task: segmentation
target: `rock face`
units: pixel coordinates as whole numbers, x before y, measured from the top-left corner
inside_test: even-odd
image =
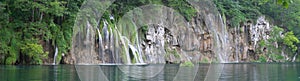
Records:
[[[191,61],[198,62],[202,60],[207,60],[205,61],[209,62],[211,58],[217,61],[219,59],[214,50],[221,46],[215,46],[214,48],[214,41],[215,41],[213,36],[218,36],[221,34],[214,34],[214,28],[208,28],[212,26],[218,27],[219,26],[212,23],[220,23],[218,22],[212,22],[217,20],[212,19],[209,21],[213,21],[211,22],[206,21],[205,18],[206,15],[200,14],[200,13],[189,22],[172,22],[172,20],[167,20],[170,19],[175,19],[176,15],[173,11],[169,10],[164,13],[168,13],[166,17],[161,24],[152,24],[148,25],[148,29],[147,30],[142,36],[146,36],[142,40],[143,51],[145,55],[147,58],[147,62],[150,63],[166,63],[164,62],[176,63],[188,61]],[[209,17],[206,17],[206,19],[213,17],[213,16]],[[208,24],[212,25],[210,26],[206,25]],[[173,23],[174,25],[171,24]],[[218,31],[220,30],[215,30]]]
[[[165,32],[165,28],[159,25],[151,25],[148,30],[145,35],[146,37],[142,44],[143,47],[142,47],[148,63],[164,63],[165,61],[163,53],[164,55],[165,53],[165,42],[167,38],[165,38],[166,33]]]
[[[186,38],[184,39],[180,37],[180,33],[178,33],[172,32],[172,29],[159,24],[155,25],[149,25],[148,30],[144,35],[145,37],[146,38],[142,41],[143,51],[147,59],[147,62],[150,63],[165,63],[166,61],[172,63],[177,63],[183,61],[188,61],[192,60],[189,55],[184,52],[193,52],[195,51],[200,52],[199,49],[197,51],[195,46],[199,47],[200,46],[194,44],[198,44],[200,45],[196,38],[194,40]],[[184,36],[188,36],[193,36],[192,34],[188,34]],[[194,42],[194,41],[196,42],[192,44],[189,42]],[[191,46],[186,46],[189,45]]]
[[[253,60],[256,60],[258,56],[256,52],[258,48],[258,42],[261,40],[266,40],[269,38],[269,34],[271,30],[270,24],[266,21],[264,17],[259,17],[256,22],[249,21],[244,23],[238,27],[231,27],[222,21],[222,17],[217,13],[213,12],[209,12],[209,9],[203,8],[203,11],[199,11],[195,17],[188,22],[186,22],[182,16],[178,16],[178,13],[172,9],[160,10],[156,13],[152,13],[149,15],[156,15],[149,19],[147,15],[145,19],[138,17],[126,21],[130,21],[136,25],[134,26],[138,26],[137,30],[146,29],[145,31],[139,33],[139,46],[133,46],[136,45],[129,41],[127,41],[129,47],[137,47],[136,51],[137,50],[142,49],[141,53],[146,63],[177,63],[189,61],[198,62],[245,62]],[[95,30],[97,26],[91,26],[88,21],[85,28],[79,32],[75,33],[75,37],[73,37],[73,49],[77,49],[71,51],[71,55],[67,55],[64,60],[66,64],[72,62],[80,63],[84,63],[97,64],[106,62],[113,63],[118,63],[124,61],[124,59],[128,59],[137,58],[136,56],[142,56],[137,54],[127,54],[130,52],[126,52],[127,56],[121,54],[123,49],[127,50],[126,45],[121,48],[120,39],[125,36],[117,36],[120,34],[115,32],[117,30],[107,29],[101,33],[106,32],[104,36],[103,46],[98,42],[100,37]],[[144,22],[152,22],[151,24],[147,24],[147,28],[141,28],[142,24],[136,24],[143,21],[138,21],[138,19],[144,19],[143,23]],[[119,30],[123,29],[123,31],[132,31],[125,28],[114,28]],[[72,54],[76,52],[76,55]],[[121,59],[123,61],[117,61]],[[156,8],[159,9],[164,9],[162,8]],[[124,25],[127,26],[132,26],[130,25]],[[148,14],[141,14],[146,15]],[[99,34],[99,28],[98,31]]]
[[[180,40],[179,34],[171,31],[175,29],[169,29],[172,27],[166,27],[163,25],[150,25],[148,30],[145,34],[145,39],[142,44],[145,55],[150,59],[149,62],[154,63],[160,63],[164,60],[168,61],[166,62],[176,63],[184,61],[190,61],[189,57],[194,56],[199,56],[193,59],[199,62],[207,62],[216,61],[220,60],[214,47],[217,44],[213,41],[219,41],[222,39],[213,39],[216,37],[213,37],[215,32],[212,32],[205,24],[204,19],[199,16],[193,19],[190,23],[191,23],[190,27],[186,27],[189,33],[185,33],[189,40],[183,39],[185,40]],[[267,40],[269,37],[269,32],[271,31],[271,27],[268,21],[267,22],[263,16],[258,18],[255,24],[250,21],[243,24],[238,28],[230,27],[225,30],[225,32],[229,32],[227,40],[229,44],[227,48],[229,54],[225,55],[224,54],[226,62],[246,62],[252,60],[256,60],[258,56],[255,53],[255,49],[259,48],[258,41],[263,40]],[[165,54],[165,60],[160,57],[164,55],[155,55],[157,54]],[[179,28],[175,30],[184,30],[175,26],[171,28]],[[191,54],[186,54],[187,50],[190,50],[187,52],[191,52]],[[221,30],[220,28],[215,30]],[[221,35],[224,36],[226,35]]]
[[[73,38],[73,43],[71,53],[71,55],[68,55],[63,58],[65,58],[64,61],[63,59],[64,63],[68,63],[73,64],[71,63],[80,64],[97,64],[101,63],[101,62],[98,57],[98,55],[95,49],[96,49],[95,38],[96,34],[94,28],[93,30],[94,26],[91,25],[89,21],[88,20],[85,24],[85,28],[81,31],[76,33],[75,34]]]
[[[148,25],[148,30],[140,35],[145,37],[143,38],[140,44],[147,63],[163,63],[167,62],[172,63],[176,63],[188,61],[203,62],[219,62],[223,59],[223,62],[246,62],[252,60],[256,60],[258,56],[255,52],[258,47],[258,41],[263,40],[267,40],[269,37],[269,33],[271,30],[270,24],[263,17],[259,17],[255,24],[249,21],[237,28],[233,27],[224,28],[220,27],[215,27],[215,29],[210,28],[205,21],[205,17],[200,14],[194,18],[189,22],[185,22],[187,23],[186,27],[177,26],[167,27],[171,25],[161,24],[152,24]],[[75,46],[83,44],[86,47],[80,48],[82,50],[72,50],[77,53],[76,59],[74,55],[66,55],[64,58],[64,63],[71,64],[75,61],[82,63],[91,63],[96,64],[105,62],[110,62],[110,60],[115,60],[112,58],[121,57],[121,55],[110,52],[108,54],[107,50],[110,51],[116,48],[104,48],[104,58],[99,58],[97,51],[98,48],[93,39],[96,34],[85,34],[87,38],[83,41],[78,43]],[[86,32],[89,33],[96,33],[91,30],[91,27],[88,22]],[[109,38],[113,40],[113,37]],[[221,44],[225,42],[227,44]],[[80,35],[85,35],[83,34],[77,34]],[[220,21],[216,23],[221,23]],[[220,33],[222,34],[215,34]],[[96,45],[95,47],[92,46]]]
[[[271,30],[271,29],[270,25],[268,21],[266,21],[264,17],[259,17],[256,23],[258,24],[256,24],[249,29],[250,30],[249,35],[250,33],[251,42],[253,42],[252,46],[255,48],[256,47],[259,40],[265,40],[269,39],[270,35],[269,37],[269,34]]]
[[[230,47],[232,52],[229,57],[230,59],[228,60],[233,61],[239,61],[246,62],[252,60],[256,60],[258,59],[258,55],[256,54],[255,53],[259,47],[258,43],[262,40],[266,40],[270,38],[269,34],[271,31],[271,27],[268,21],[262,16],[257,19],[256,24],[252,23],[253,22],[249,21],[243,24],[237,29],[235,28],[231,28],[227,30],[230,32],[230,36],[231,42],[230,40],[231,47]]]

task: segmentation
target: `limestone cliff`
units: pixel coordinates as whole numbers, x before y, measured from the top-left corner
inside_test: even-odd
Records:
[[[92,64],[107,63],[138,63],[142,62],[149,63],[177,63],[189,61],[198,62],[203,62],[207,63],[212,62],[218,62],[222,63],[233,62],[248,62],[259,59],[258,51],[266,51],[266,48],[259,47],[258,42],[260,41],[269,39],[272,27],[268,21],[262,16],[255,21],[244,22],[238,27],[231,27],[231,25],[224,21],[220,14],[208,8],[201,8],[196,15],[188,22],[174,10],[166,7],[157,6],[160,8],[154,8],[156,13],[150,13],[141,9],[134,10],[123,17],[126,20],[120,19],[118,23],[110,24],[106,23],[98,25],[104,25],[101,30],[97,25],[91,25],[89,21],[87,21],[86,26],[81,28],[73,36],[73,48],[70,55],[64,57],[64,63],[88,63]],[[139,24],[142,22],[152,22],[149,24]],[[102,20],[101,22],[106,22],[106,20]]]
[[[161,51],[166,54],[165,59],[167,62],[176,63],[183,61],[189,61],[188,57],[192,57],[196,56],[198,58],[194,58],[193,61],[202,62],[219,62],[220,60],[217,52],[214,47],[220,47],[213,41],[219,41],[223,39],[214,39],[214,32],[207,27],[204,21],[205,21],[203,17],[202,18],[200,14],[188,23],[191,23],[191,27],[187,27],[189,31],[186,32],[193,32],[188,34],[190,40],[179,40],[178,33],[172,32],[169,28],[162,25],[154,25],[150,27],[146,34],[146,38],[142,43],[144,47],[145,54],[157,54],[154,52]],[[225,58],[225,62],[247,62],[259,59],[256,51],[260,50],[258,43],[261,40],[267,40],[271,31],[271,26],[267,20],[263,16],[258,18],[256,22],[249,21],[244,23],[239,27],[232,27],[228,26],[228,27],[224,32],[228,32],[228,38],[224,39],[228,42],[227,50],[223,51],[229,53],[226,55],[222,55],[224,56],[220,58]],[[182,46],[190,46],[190,56],[185,53],[182,49],[185,48]],[[191,45],[183,44],[186,42],[192,42]],[[221,29],[215,29],[218,30],[223,30]],[[221,36],[226,36],[225,34]],[[177,27],[176,28],[181,29]],[[163,44],[166,43],[166,45]]]

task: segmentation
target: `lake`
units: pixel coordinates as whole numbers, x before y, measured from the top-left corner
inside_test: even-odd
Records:
[[[203,81],[217,81],[215,80],[224,81],[300,81],[300,63],[245,63],[240,63],[238,64],[232,63],[230,64],[197,64],[192,67],[182,67],[178,64],[168,64],[164,65],[160,64],[142,65],[138,66],[130,65],[72,65],[12,65],[0,65],[0,80],[3,81],[142,81]]]

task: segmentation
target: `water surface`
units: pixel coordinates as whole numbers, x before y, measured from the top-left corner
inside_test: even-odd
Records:
[[[156,65],[140,66],[131,66],[101,65],[83,65],[79,66],[69,65],[55,65],[57,66],[49,65],[0,65],[0,77],[1,81],[81,81],[90,80],[95,81],[99,80],[116,81],[174,81],[202,81],[206,80],[233,81],[300,81],[300,63],[281,63],[261,64],[245,63],[243,64],[199,64],[192,67],[181,67],[177,64]]]

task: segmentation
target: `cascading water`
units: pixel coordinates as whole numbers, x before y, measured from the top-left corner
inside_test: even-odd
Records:
[[[138,51],[134,46],[129,44],[130,45],[128,45],[130,49],[132,52],[132,53],[134,56],[136,63],[141,63],[142,61],[142,59],[139,59],[139,55]]]
[[[126,40],[126,37],[121,36],[121,37],[120,41],[121,39],[123,46],[124,49],[123,49],[125,52],[127,64],[131,64],[131,59],[129,53],[129,52],[128,48],[129,50],[128,46],[127,46],[129,41]],[[119,35],[120,35],[120,34],[119,33]]]
[[[127,37],[122,35],[118,29],[118,28],[113,26],[109,26],[107,21],[105,20],[103,20],[104,24],[102,31],[104,38],[103,42],[105,43],[103,44],[98,44],[100,45],[99,47],[104,47],[102,51],[104,51],[105,52],[100,59],[107,59],[107,60],[103,60],[102,64],[103,63],[105,63],[107,61],[109,61],[111,63],[122,63],[118,60],[120,59],[123,59],[125,64],[132,64],[133,62],[131,58],[135,58],[135,63],[141,63],[145,62],[143,61],[141,53],[139,52],[139,48],[133,45],[135,43],[130,41],[129,41]],[[123,49],[122,50],[118,50],[120,49],[115,45],[119,45],[117,44],[122,45]],[[123,54],[127,57],[125,58],[120,58],[120,54],[119,53]],[[99,52],[101,52],[101,49],[99,48]],[[99,43],[103,43],[100,41],[99,39]],[[131,56],[132,54],[133,56],[133,57]],[[133,36],[136,37],[138,36]],[[114,34],[115,33],[117,34]],[[104,46],[101,46],[102,45]],[[131,51],[133,52],[130,52]],[[105,54],[107,55],[104,55]],[[110,58],[107,58],[108,57]]]
[[[103,60],[104,55],[103,52],[103,46],[101,45],[103,45],[102,41],[102,37],[100,33],[100,29],[98,28],[97,27],[98,37],[98,52],[99,58],[102,58],[102,59],[101,59],[102,63],[105,63],[104,58]]]
[[[153,63],[165,63],[166,49],[172,49],[172,55],[177,55],[180,62],[188,61],[192,59],[200,59],[195,57],[192,57],[192,55],[200,55],[199,47],[199,34],[194,29],[198,29],[201,31],[209,31],[209,34],[213,34],[214,38],[213,39],[220,45],[209,49],[215,49],[219,50],[213,54],[219,55],[218,58],[221,58],[221,62],[226,61],[226,57],[227,52],[226,48],[227,48],[226,29],[223,25],[215,24],[218,23],[222,23],[216,17],[209,17],[205,19],[205,27],[207,23],[211,25],[207,26],[208,30],[201,30],[200,27],[202,26],[186,26],[185,18],[178,13],[174,13],[177,11],[172,9],[168,9],[164,6],[150,5],[140,9],[145,11],[145,13],[137,11],[146,18],[137,18],[134,22],[140,24],[136,26],[130,25],[131,21],[123,20],[127,24],[114,27],[104,21],[105,23],[103,29],[99,28],[94,21],[101,18],[102,14],[98,12],[104,12],[107,7],[102,8],[101,6],[110,5],[110,2],[104,3],[100,1],[114,1],[112,0],[100,0],[93,1],[89,0],[85,3],[90,3],[83,6],[79,12],[79,15],[85,15],[82,17],[77,18],[76,23],[74,29],[71,54],[76,57],[75,61],[77,65],[78,63],[89,64],[93,64],[106,63],[108,59],[113,59],[111,58],[106,58],[110,55],[112,55],[114,59],[121,59],[121,61],[114,61],[126,64],[134,64],[131,59],[136,60],[136,63],[144,63],[143,55],[142,46],[143,45],[139,46],[142,40],[139,40],[138,35],[133,33],[140,27],[144,25],[155,25],[159,24],[159,26],[152,26],[155,27],[160,27],[161,31],[155,32],[150,43],[148,41],[147,43],[150,48],[150,59],[153,60]],[[91,78],[99,78],[95,72],[90,71],[101,71],[101,68],[89,69],[84,68],[80,68],[80,66],[77,66],[78,75],[85,73],[87,73],[82,76],[88,76],[88,78],[82,80],[91,80],[89,76],[97,76]],[[137,67],[140,68],[145,69],[150,73],[159,73],[165,66],[145,67]],[[211,6],[206,6],[205,3],[201,3],[205,5],[202,7],[208,9],[200,9],[198,10],[208,11]],[[130,68],[123,70],[120,68],[126,75],[133,75],[126,73],[131,73],[129,69],[133,68]],[[92,48],[97,46],[97,43],[95,39],[98,34],[98,48]],[[200,14],[206,16],[211,12],[205,12]],[[94,62],[98,60],[98,58],[102,59],[102,62]],[[169,39],[173,40],[171,42],[165,43]],[[206,21],[210,18],[213,18],[212,21]],[[132,14],[128,13],[131,15],[141,15],[139,14]],[[197,71],[193,70],[189,70],[195,72],[195,76]],[[97,1],[102,5],[97,5]],[[188,70],[182,69],[183,72]],[[133,69],[136,70],[141,71],[140,69]],[[146,8],[151,8],[151,11]],[[169,33],[164,32],[168,30]],[[164,37],[168,35],[171,37]],[[97,57],[97,55],[101,56],[103,57]],[[178,73],[181,74],[187,74],[185,73]],[[98,32],[94,32],[95,29]],[[152,68],[158,68],[156,69],[150,69]],[[216,14],[211,14],[214,16]],[[121,19],[118,21],[122,21]],[[102,40],[101,35],[103,38]]]
[[[241,27],[237,26],[236,25],[234,32],[235,30],[235,37],[236,35],[235,40],[235,61],[238,62],[239,60],[239,49],[240,51],[239,42],[239,28]]]
[[[54,57],[53,64],[54,66],[56,64],[56,60],[58,52],[58,49],[56,45],[55,50],[54,56],[53,59]]]
[[[298,52],[296,52],[293,57],[292,60],[292,62],[296,62],[295,61],[298,55]]]
[[[224,22],[222,17],[218,11],[213,3],[214,2],[203,0],[199,0],[201,1],[195,0],[187,0],[191,5],[195,6],[196,9],[199,10],[200,14],[205,15],[203,16],[205,24],[208,29],[208,32],[212,35],[213,45],[212,49],[217,58],[220,63],[225,63],[229,62],[229,55],[231,51],[230,50],[230,46],[227,28],[226,27],[226,22]]]
[[[198,7],[199,13],[204,16],[199,18],[202,22],[196,22],[196,26],[187,26],[188,22],[184,21],[185,18],[175,13],[172,9],[166,10],[160,9],[161,7],[152,10],[156,12],[142,12],[148,9],[136,9],[132,11],[141,10],[142,11],[132,12],[128,12],[129,16],[126,16],[133,19],[117,20],[125,22],[118,23],[113,26],[105,20],[102,20],[103,24],[103,28],[99,28],[95,24],[94,20],[101,20],[101,15],[93,19],[92,17],[88,17],[87,20],[81,20],[82,23],[78,23],[78,19],[74,31],[72,53],[77,57],[76,60],[81,63],[106,63],[108,62],[129,64],[138,63],[145,63],[144,59],[145,60],[152,60],[148,63],[162,63],[166,62],[164,55],[167,53],[165,49],[170,49],[174,50],[179,53],[179,58],[186,58],[178,61],[183,60],[200,59],[192,56],[192,55],[196,55],[200,56],[199,52],[200,44],[192,44],[195,42],[201,42],[199,38],[200,35],[199,32],[208,32],[209,36],[210,36],[209,41],[212,45],[207,44],[208,50],[213,54],[212,58],[217,58],[222,63],[228,62],[229,52],[230,51],[229,47],[228,34],[225,24],[222,20],[222,18],[213,5],[209,5],[206,1],[200,1],[201,6],[196,1]],[[162,31],[157,31],[158,28],[154,29],[155,31],[151,37],[148,47],[143,47],[141,43],[146,40],[141,40],[136,33],[138,28],[145,25],[155,24],[155,25],[159,24]],[[165,37],[166,35],[165,30],[169,31],[170,38]],[[165,43],[167,39],[172,39],[171,43]],[[133,18],[131,17],[141,15],[144,17]],[[202,26],[197,26],[203,22],[206,22]],[[95,41],[95,39],[98,34],[98,41]],[[93,57],[93,54],[97,55],[97,58]],[[93,62],[96,60],[102,60],[99,62]],[[147,8],[156,8],[152,6]],[[93,16],[95,14],[87,13]],[[112,15],[109,19],[113,19]],[[92,48],[97,46],[99,48]],[[92,58],[87,61],[88,58]],[[81,11],[81,15],[83,14]],[[117,25],[122,24],[124,25]]]
[[[126,54],[127,64],[132,64],[132,62],[131,58],[133,58],[135,59],[135,63],[144,63],[143,58],[142,60],[142,56],[136,47],[132,45],[131,44],[127,37],[124,36],[123,35],[121,40],[124,46],[124,49],[126,53],[124,54]],[[130,54],[129,50],[130,50],[132,55],[134,56],[132,57],[130,55]]]
[[[206,22],[210,28],[211,31],[215,33],[213,33],[214,37],[214,44],[215,42],[214,47],[215,45],[214,50],[215,52],[218,56],[218,58],[221,63],[225,63],[229,62],[228,57],[229,59],[229,49],[228,47],[230,46],[228,42],[228,33],[226,29],[226,25],[225,27],[224,24],[220,15],[218,17],[214,15],[209,14],[206,19],[207,19]],[[210,23],[212,22],[217,22],[215,23]],[[217,24],[218,23],[220,24]]]
[[[136,49],[138,56],[139,63],[144,63],[144,61],[142,57],[143,55],[142,56],[142,51],[141,47],[139,43],[141,42],[139,39],[138,33],[137,36],[135,36],[136,43],[137,45],[135,49]],[[136,27],[137,27],[135,23],[134,25]],[[134,23],[133,20],[132,23]],[[132,48],[133,48],[133,47],[132,46]]]
[[[108,23],[105,19],[103,22],[104,22],[104,27],[103,25],[102,31],[104,39],[104,41],[103,39],[105,46],[104,44],[104,49],[107,49],[108,47],[109,42],[108,44],[109,40],[109,36],[110,38],[108,27]]]

